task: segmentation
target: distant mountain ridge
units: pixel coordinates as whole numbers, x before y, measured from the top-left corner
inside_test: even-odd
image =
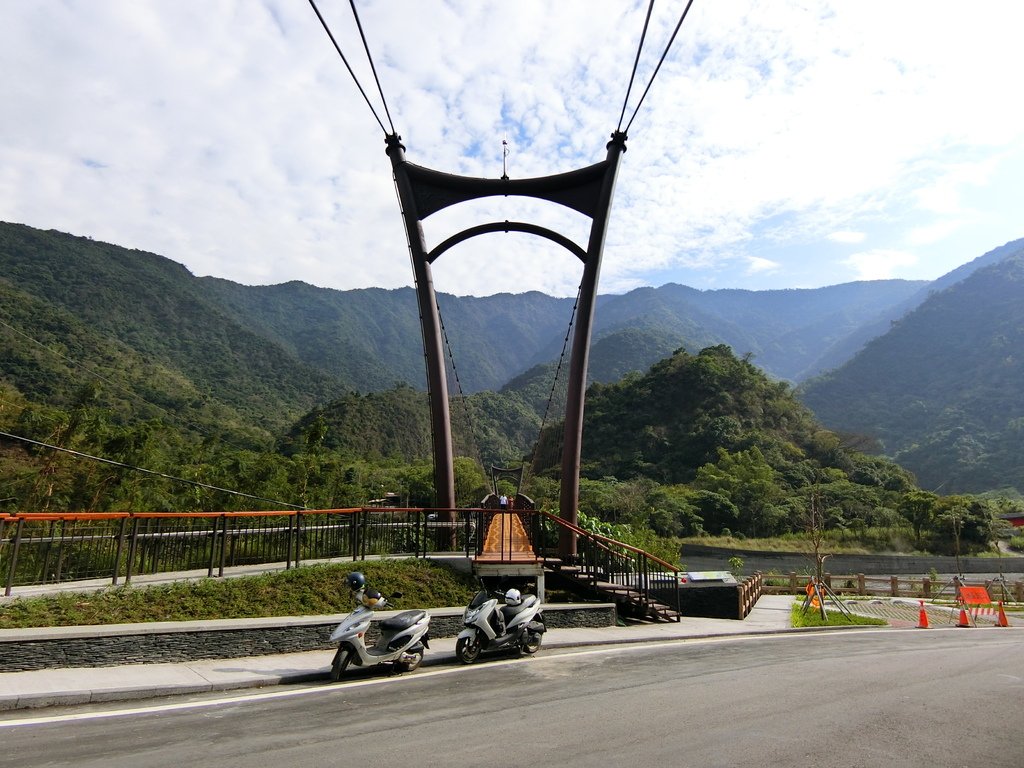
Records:
[[[347,414],[403,410],[423,387],[423,351],[413,289],[336,291],[299,283],[251,287],[216,278],[197,278],[181,265],[157,255],[24,225],[0,223],[0,387],[35,402],[69,410],[87,396],[125,422],[176,417],[260,446],[296,443],[317,418],[332,419],[331,404],[344,403]],[[685,349],[691,354],[724,344],[777,379],[795,381],[829,368],[842,367],[801,387],[806,402],[829,427],[879,436],[887,452],[918,473],[927,487],[976,489],[1023,483],[1017,459],[1024,413],[1017,394],[1024,322],[1019,270],[1024,239],[999,247],[933,282],[888,280],[784,291],[699,290],[675,284],[598,297],[590,364],[591,382],[613,384]],[[476,420],[492,455],[511,456],[529,446],[541,423],[558,421],[563,391],[554,375],[572,317],[573,300],[533,292],[479,297],[438,296],[445,329],[457,368],[450,377],[452,395],[470,394],[466,408],[453,408],[453,421]],[[416,445],[390,446],[386,440],[373,450],[411,455]],[[469,446],[469,426],[453,423],[461,450]],[[361,404],[353,394],[392,393]]]
[[[921,486],[947,493],[1009,488],[1024,489],[1024,387],[1024,239],[992,251],[958,271],[959,281],[948,276],[915,308],[838,369],[802,385],[801,398],[829,428],[870,434],[882,440],[885,452],[916,474]]]
[[[297,282],[251,287],[216,278],[196,278],[179,264],[162,257],[52,231],[46,232],[15,224],[0,224],[0,264],[10,285],[85,317],[93,317],[101,306],[109,312],[98,321],[122,340],[129,338],[128,329],[149,323],[155,329],[166,329],[192,316],[205,331],[232,326],[279,350],[275,353],[320,373],[313,377],[329,388],[338,384],[364,392],[381,390],[402,382],[423,387],[422,347],[414,292],[411,288],[338,291]],[[623,360],[629,360],[629,370],[642,371],[677,348],[699,349],[724,342],[780,379],[795,380],[834,341],[856,330],[863,319],[904,301],[926,284],[921,282],[880,281],[806,290],[776,291],[701,291],[678,285],[637,289],[621,296],[605,295],[598,297],[591,374],[594,381],[611,381],[625,373]],[[497,390],[519,374],[559,356],[572,314],[573,300],[530,292],[479,297],[438,296],[442,317],[464,391]],[[102,302],[73,287],[101,283]],[[141,313],[130,312],[121,296],[140,302]],[[136,338],[160,346],[159,340],[144,333]],[[164,350],[179,359],[185,350]]]

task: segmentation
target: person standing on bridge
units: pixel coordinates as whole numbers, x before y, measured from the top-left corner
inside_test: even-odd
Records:
[[[506,511],[508,507],[508,498],[503,492],[499,497],[499,507],[502,511]]]

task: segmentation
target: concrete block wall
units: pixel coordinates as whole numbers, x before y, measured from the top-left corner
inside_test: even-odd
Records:
[[[54,627],[20,630],[0,629],[0,673],[69,667],[96,667],[242,657],[330,649],[329,635],[346,614],[331,616],[295,617],[72,627]],[[617,618],[614,604],[552,604],[544,607],[545,622],[550,628],[615,626]],[[431,638],[455,637],[462,628],[462,608],[431,609]],[[380,612],[375,620],[383,620],[396,612]]]

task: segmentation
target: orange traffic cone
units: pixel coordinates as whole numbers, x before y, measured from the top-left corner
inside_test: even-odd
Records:
[[[997,620],[995,626],[1000,627],[1009,627],[1008,621],[1004,610],[1002,601],[999,601],[998,606],[998,615]]]
[[[926,611],[924,605],[924,600],[920,600],[919,623],[916,628],[929,628],[929,622]]]
[[[961,606],[960,610],[958,627],[972,627],[970,620],[964,606]]]

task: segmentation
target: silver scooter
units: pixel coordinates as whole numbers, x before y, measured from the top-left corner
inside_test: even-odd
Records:
[[[365,578],[358,572],[347,575],[346,580],[353,592],[356,608],[341,621],[330,637],[330,642],[338,642],[338,649],[331,663],[330,679],[337,682],[351,664],[363,667],[388,664],[397,672],[411,672],[418,668],[423,659],[424,649],[429,647],[429,631],[430,615],[422,609],[405,611],[378,623],[379,639],[368,648],[364,641],[365,634],[370,627],[374,611],[379,610],[388,605],[388,600],[375,590],[365,588]],[[401,597],[401,592],[390,595],[393,600]]]
[[[475,662],[482,651],[513,650],[532,655],[540,649],[543,635],[546,629],[542,613],[542,601],[535,595],[522,595],[518,589],[510,589],[503,593],[497,591],[493,596],[485,590],[478,592],[465,610],[463,618],[465,628],[457,638],[455,653],[459,661],[467,665]]]

